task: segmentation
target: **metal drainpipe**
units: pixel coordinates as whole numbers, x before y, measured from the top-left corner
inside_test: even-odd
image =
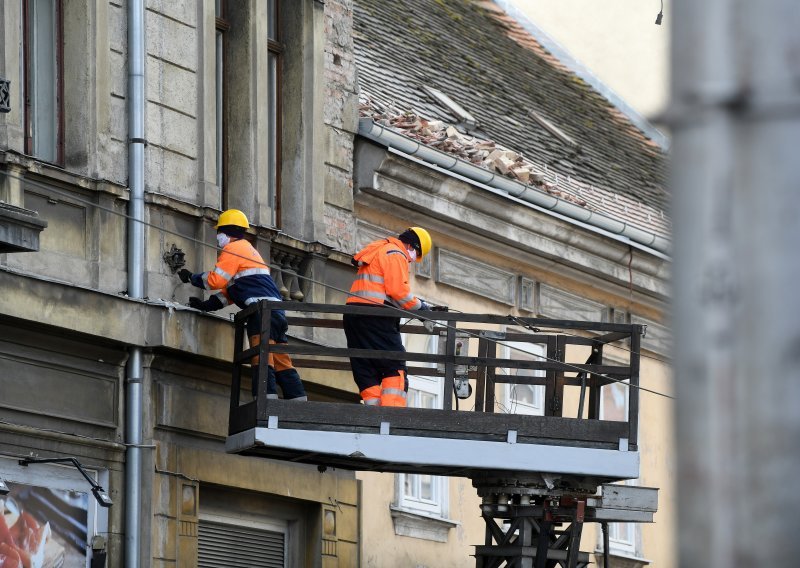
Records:
[[[144,21],[144,0],[128,0],[128,127],[129,135],[128,160],[129,190],[130,194],[127,249],[128,253],[128,295],[132,298],[142,298],[144,285],[144,146],[144,99],[145,95],[144,74],[145,62]],[[141,504],[140,490],[142,479],[141,450],[142,438],[142,385],[143,375],[142,348],[134,346],[130,350],[126,379],[126,436],[127,445],[125,472],[125,568],[140,568]]]

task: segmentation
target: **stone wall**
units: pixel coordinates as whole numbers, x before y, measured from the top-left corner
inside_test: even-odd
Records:
[[[354,137],[358,128],[358,89],[352,38],[353,23],[352,0],[334,0],[325,3],[325,78],[324,119],[327,130],[327,152],[325,158],[325,243],[344,252],[354,252],[354,242],[355,228],[353,212],[353,175]]]

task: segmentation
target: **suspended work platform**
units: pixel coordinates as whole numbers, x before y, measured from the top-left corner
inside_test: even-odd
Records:
[[[657,489],[608,484],[639,477],[637,434],[639,399],[639,352],[643,326],[600,322],[581,322],[429,311],[416,314],[425,321],[407,320],[401,326],[408,352],[358,350],[315,344],[268,345],[270,309],[291,311],[290,326],[320,328],[343,345],[341,314],[350,313],[407,318],[391,308],[260,302],[235,316],[236,336],[227,450],[233,453],[305,463],[354,470],[469,477],[482,500],[480,513],[486,525],[484,543],[475,546],[476,567],[583,568],[591,563],[590,555],[579,550],[584,522],[600,522],[603,534],[603,567],[609,567],[609,522],[652,522],[657,508]],[[264,362],[269,352],[290,354],[297,368],[335,371],[343,381],[351,381],[349,357],[399,359],[407,362],[409,376],[423,378],[438,388],[442,408],[400,408],[365,406],[357,403],[293,402],[266,398],[266,366],[260,365],[257,397],[250,401],[250,359],[258,353]],[[261,346],[243,350],[246,317],[256,310],[261,310]],[[516,402],[540,415],[514,413]],[[617,403],[609,414],[604,401]]]
[[[503,472],[509,476],[538,474],[544,488],[581,485],[592,491],[602,483],[639,477],[637,429],[639,365],[638,350],[643,326],[600,322],[582,322],[441,312],[418,312],[427,322],[407,321],[401,332],[425,336],[415,343],[435,347],[421,352],[384,352],[305,344],[268,345],[270,309],[289,310],[291,330],[305,326],[335,329],[341,328],[341,313],[355,313],[405,317],[391,308],[342,306],[288,302],[261,302],[236,315],[236,347],[227,451],[237,453],[354,470],[432,474],[476,478],[488,472]],[[245,318],[256,309],[262,310],[261,361],[266,360],[267,353],[290,353],[302,376],[303,367],[337,371],[349,382],[349,356],[407,360],[408,375],[431,378],[443,386],[442,409],[369,407],[358,404],[319,402],[300,403],[266,398],[266,377],[262,376],[257,399],[244,402],[250,375],[249,361],[259,348],[243,349]],[[502,391],[534,387],[541,396],[544,416],[507,413],[497,395]],[[624,382],[628,398],[627,414],[615,420],[600,420],[601,402],[610,385]]]

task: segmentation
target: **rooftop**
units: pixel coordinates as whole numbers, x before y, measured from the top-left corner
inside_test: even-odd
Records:
[[[667,158],[657,143],[647,137],[629,118],[551,54],[519,24],[492,2],[404,0],[389,3],[376,0],[356,0],[354,8],[356,51],[363,115],[445,152],[452,153],[487,169],[509,169],[502,174],[592,210],[600,211],[663,235],[670,234],[669,196],[665,188]]]

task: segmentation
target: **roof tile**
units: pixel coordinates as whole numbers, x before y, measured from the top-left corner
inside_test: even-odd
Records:
[[[549,53],[515,21],[491,2],[466,0],[433,1],[429,0],[354,0],[356,62],[359,70],[363,115],[382,120],[416,138],[420,132],[397,122],[442,121],[450,126],[459,123],[455,115],[423,89],[431,86],[454,100],[478,121],[473,139],[430,139],[429,144],[487,168],[484,156],[476,156],[476,145],[492,143],[523,156],[526,168],[543,176],[537,188],[612,215],[667,236],[671,227],[666,213],[670,201],[665,187],[667,156],[614,106]],[[533,112],[554,128],[548,128],[532,117]],[[512,164],[508,168],[511,173],[522,164]]]

